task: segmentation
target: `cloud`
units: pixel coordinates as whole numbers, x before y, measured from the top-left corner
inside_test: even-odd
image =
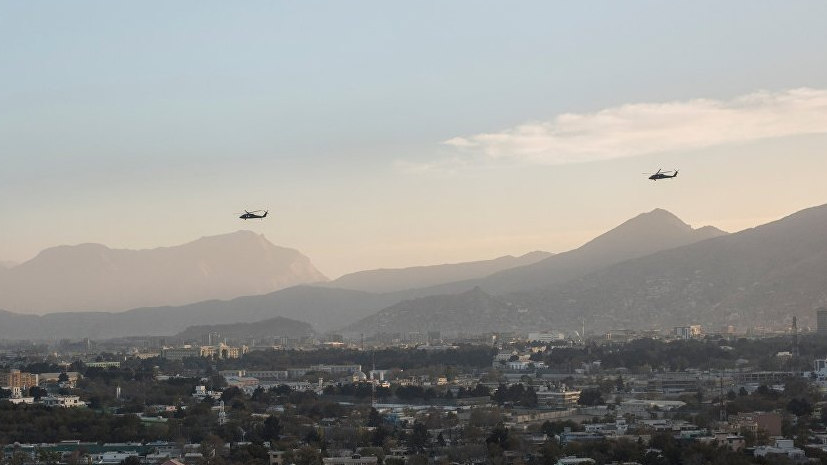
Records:
[[[580,114],[569,113],[559,115],[548,121],[528,122],[502,131],[455,138],[445,141],[444,145],[463,156],[455,155],[444,160],[422,165],[410,164],[410,171],[438,170],[447,167],[457,168],[476,163],[507,162],[554,165],[615,159],[649,154],[684,151],[725,144],[738,143],[767,138],[820,133],[827,133],[827,90],[801,88],[777,92],[760,91],[729,100],[700,99],[659,103],[637,103],[607,108],[594,113]]]

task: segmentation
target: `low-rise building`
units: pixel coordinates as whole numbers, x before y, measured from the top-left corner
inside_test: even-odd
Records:
[[[543,406],[555,408],[568,408],[576,406],[579,400],[581,392],[580,390],[568,390],[565,386],[556,389],[545,386],[541,386],[536,392],[538,406]]]
[[[674,335],[679,339],[691,339],[699,337],[702,335],[702,325],[688,325],[686,326],[678,326],[674,327]]]
[[[85,402],[81,401],[79,396],[73,395],[59,395],[57,396],[48,396],[40,398],[40,403],[48,407],[60,407],[65,408],[86,407],[87,405]]]
[[[796,461],[800,461],[806,458],[805,452],[801,449],[795,447],[793,439],[776,439],[774,446],[759,446],[754,449],[754,457],[765,457],[770,458],[774,455],[784,456],[785,455],[790,459]]]
[[[782,432],[783,415],[778,412],[753,412],[751,413],[742,413],[730,416],[728,420],[733,429],[738,431],[745,430],[754,434],[761,430],[765,431],[770,436],[780,436]]]
[[[322,459],[324,464],[325,465],[376,465],[378,462],[378,458],[374,456],[363,456],[356,454],[344,457],[327,457]]]

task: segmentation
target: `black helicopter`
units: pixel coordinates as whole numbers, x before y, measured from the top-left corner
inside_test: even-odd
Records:
[[[246,210],[245,209],[245,213],[238,217],[241,219],[247,220],[250,219],[262,219],[266,217],[269,211],[265,210],[263,215],[258,214],[263,210],[255,210],[251,212]]]
[[[678,174],[678,170],[668,171],[664,171],[660,168],[656,173],[652,174],[653,173],[643,173],[649,175],[648,179],[655,181],[662,179],[668,179],[675,178]],[[667,174],[671,172],[673,174]]]

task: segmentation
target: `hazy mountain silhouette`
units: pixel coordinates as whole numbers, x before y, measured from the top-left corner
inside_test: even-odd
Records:
[[[518,310],[503,300],[488,295],[478,287],[463,293],[450,295],[431,296],[399,302],[346,328],[345,332],[349,334],[374,334],[378,332],[400,332],[404,333],[415,332],[440,331],[444,334],[463,332],[478,333],[493,331],[507,331],[519,326],[519,321],[513,318]]]
[[[235,233],[202,238],[184,245],[136,251],[111,249],[99,244],[54,247],[43,251],[33,259],[12,268],[0,275],[0,307],[24,313],[64,312],[69,311],[122,310],[142,306],[175,305],[210,299],[224,299],[244,295],[263,294],[295,285],[327,280],[311,263],[309,259],[296,250],[273,245],[262,236],[249,231],[240,231]]]
[[[78,313],[45,315],[40,317],[0,313],[0,338],[64,338],[81,337],[104,338],[131,335],[172,335],[195,323],[208,325],[258,321],[280,316],[310,323],[320,332],[351,326],[372,335],[378,324],[389,329],[408,328],[434,328],[435,322],[443,322],[449,327],[469,331],[542,325],[557,327],[562,321],[554,321],[556,294],[552,291],[585,276],[623,261],[624,257],[644,255],[672,246],[712,238],[697,245],[722,239],[720,231],[713,228],[693,229],[668,212],[657,210],[632,219],[575,250],[550,257],[533,264],[498,272],[486,278],[420,289],[378,294],[359,291],[311,286],[298,286],[263,295],[246,296],[227,301],[212,300],[176,307],[140,308],[121,313]],[[497,298],[482,287],[459,296],[435,294],[437,289],[471,285],[476,282],[489,283],[490,287],[541,289],[542,292],[503,293]],[[381,318],[359,321],[383,309]],[[479,313],[469,312],[472,305],[480,305]],[[430,294],[426,299],[409,299]]]
[[[702,248],[708,244],[730,238],[721,231],[711,227],[693,229],[667,211],[657,210],[637,216],[575,250],[550,257],[534,264],[496,273],[484,279],[469,281],[462,284],[481,284],[470,293],[434,296],[410,300],[394,305],[351,326],[346,330],[360,332],[373,326],[396,332],[408,327],[449,332],[469,331],[476,328],[488,331],[498,330],[551,328],[570,329],[579,327],[581,319],[585,317],[590,325],[601,318],[599,313],[608,311],[607,306],[600,311],[585,310],[581,304],[585,300],[589,302],[600,300],[605,305],[613,308],[626,296],[613,294],[606,289],[611,285],[596,277],[614,269],[620,282],[635,274],[627,268],[636,263],[690,248]],[[495,311],[468,311],[478,299],[483,299],[482,309],[498,309]],[[581,295],[569,288],[577,289],[584,282],[592,283]],[[634,324],[649,327],[649,322],[642,318]],[[495,298],[490,295],[489,288],[501,291]],[[563,314],[558,310],[558,306],[567,309]],[[513,292],[521,288],[529,290]]]
[[[12,261],[6,261],[0,260],[0,269],[9,269],[17,265],[19,263]]]
[[[641,214],[627,221],[576,249],[550,257],[534,264],[501,272],[484,279],[481,285],[487,291],[498,294],[541,287],[568,281],[586,274],[626,260],[728,234],[711,226],[694,229],[673,214],[663,209],[655,209],[650,212]]]
[[[743,328],[762,325],[776,327],[790,324],[792,316],[798,316],[801,325],[815,325],[814,309],[827,303],[827,217],[827,205],[804,210],[777,221],[737,233],[623,262],[571,282],[543,290],[510,295],[506,298],[530,309],[536,324],[573,324],[583,319],[598,329],[626,327],[668,327],[681,324],[734,325]]]
[[[297,286],[264,295],[241,297],[227,301],[210,300],[177,307],[139,308],[119,313],[97,312],[72,312],[37,315],[23,315],[0,310],[0,339],[47,339],[82,338],[105,339],[119,337],[148,335],[171,336],[196,323],[206,325],[256,322],[279,316],[310,323],[320,332],[342,327],[397,302],[393,296],[372,294],[359,291],[320,288],[307,286]]]
[[[540,288],[572,280],[622,261],[728,234],[711,226],[694,229],[671,213],[662,209],[656,209],[650,212],[638,215],[576,249],[554,255],[534,263],[497,272],[486,277],[423,288],[397,293],[400,297],[409,299],[430,295],[455,294],[479,287],[489,294],[495,295]]]
[[[378,269],[357,272],[345,275],[324,285],[326,287],[360,290],[369,292],[382,293],[422,288],[465,280],[485,277],[497,272],[508,269],[532,264],[553,255],[547,252],[535,251],[518,257],[510,256],[503,256],[496,259],[452,264],[445,264],[394,269]]]
[[[288,336],[292,338],[298,338],[314,334],[310,324],[282,317],[275,317],[266,320],[249,323],[240,323],[217,325],[198,325],[188,327],[183,331],[175,335],[172,339],[183,340],[194,340],[201,341],[201,336],[205,334],[218,334],[222,338],[244,339],[249,338],[262,339],[283,336]]]

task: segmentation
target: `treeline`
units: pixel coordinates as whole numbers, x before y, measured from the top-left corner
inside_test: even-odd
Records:
[[[219,369],[232,369],[239,368],[273,370],[322,364],[359,364],[365,368],[373,366],[374,360],[377,367],[385,369],[395,368],[405,370],[431,367],[437,365],[455,366],[466,368],[482,368],[489,367],[496,350],[486,346],[473,346],[469,345],[450,350],[437,352],[414,349],[389,348],[375,351],[368,351],[345,349],[325,349],[313,351],[302,351],[296,350],[278,351],[274,350],[250,352],[239,359],[219,361]]]
[[[549,366],[557,368],[578,368],[581,364],[599,360],[602,367],[607,369],[622,368],[647,371],[651,369],[659,370],[680,371],[690,368],[707,369],[713,368],[735,369],[737,360],[744,359],[758,369],[770,370],[791,369],[796,366],[802,369],[808,369],[812,359],[824,357],[827,352],[827,339],[814,336],[801,336],[799,344],[800,358],[785,361],[774,355],[779,352],[792,351],[792,337],[781,337],[757,339],[738,338],[734,339],[711,338],[695,340],[664,341],[645,338],[631,341],[622,345],[614,346],[605,346],[593,344],[582,347],[556,347],[546,352],[543,359]]]
[[[438,398],[447,399],[457,399],[490,396],[490,391],[485,385],[478,385],[472,389],[461,387],[454,393],[450,390],[439,391],[431,387],[425,388],[421,386],[405,385],[393,389],[381,386],[375,387],[375,394],[378,399],[386,399],[392,396],[403,401],[429,400]],[[369,383],[354,383],[350,384],[330,385],[324,388],[323,395],[349,396],[364,399],[374,396],[374,387]]]
[[[138,417],[134,415],[109,415],[82,408],[50,408],[37,405],[17,405],[7,402],[0,402],[0,443],[5,444],[17,442],[26,443],[54,443],[62,440],[73,439],[89,442],[119,442],[162,439],[159,434],[142,425]]]

